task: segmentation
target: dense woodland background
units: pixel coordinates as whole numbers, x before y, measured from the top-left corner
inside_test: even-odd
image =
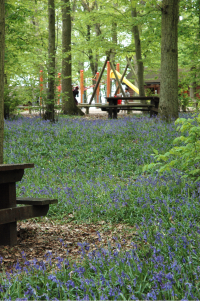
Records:
[[[91,85],[96,72],[100,71],[106,57],[106,53],[111,49],[115,62],[120,62],[122,70],[126,63],[126,56],[131,57],[135,62],[134,26],[138,26],[141,44],[142,60],[146,73],[150,70],[158,71],[161,63],[161,27],[162,1],[129,1],[125,0],[111,1],[79,1],[75,0],[71,2],[72,36],[71,46],[72,50],[72,85],[79,85],[80,70],[84,69],[87,79],[86,86]],[[15,106],[17,104],[37,101],[40,95],[39,84],[39,71],[43,69],[44,81],[47,81],[48,63],[48,1],[11,1],[5,1],[5,42],[6,46],[5,53],[5,105]],[[181,80],[188,85],[195,85],[199,80],[199,47],[200,23],[199,0],[189,1],[180,1],[178,33],[178,46],[179,68],[185,69],[185,77]],[[56,74],[62,71],[62,13],[63,1],[55,0],[55,7],[55,64]],[[132,12],[136,8],[137,12],[136,17]]]

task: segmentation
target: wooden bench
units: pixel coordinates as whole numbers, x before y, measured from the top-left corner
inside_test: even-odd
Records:
[[[49,205],[58,202],[56,199],[40,198],[28,198],[16,197],[16,182],[21,180],[24,174],[24,168],[33,168],[35,164],[4,164],[0,166],[0,245],[7,245],[14,246],[17,242],[17,221],[46,215],[49,209]],[[26,206],[17,207],[17,204],[22,204]]]

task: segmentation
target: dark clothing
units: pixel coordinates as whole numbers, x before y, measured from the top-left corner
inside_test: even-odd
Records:
[[[79,91],[76,87],[74,90],[73,88],[73,93],[75,104],[78,105],[78,101],[77,101],[76,97],[79,96]]]

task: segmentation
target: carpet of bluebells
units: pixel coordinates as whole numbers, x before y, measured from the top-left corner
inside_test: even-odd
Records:
[[[200,183],[182,179],[178,169],[162,175],[157,173],[147,174],[142,172],[142,167],[154,160],[152,155],[155,149],[162,153],[168,151],[172,146],[173,139],[179,135],[174,124],[166,123],[158,119],[152,119],[139,115],[116,120],[89,120],[82,118],[71,118],[61,117],[55,125],[37,118],[21,118],[5,121],[4,163],[35,163],[35,168],[26,170],[23,178],[17,187],[17,196],[47,197],[58,198],[58,205],[52,205],[47,216],[54,220],[63,220],[67,216],[72,216],[73,221],[92,223],[99,221],[128,224],[135,227],[138,235],[136,240],[133,236],[132,250],[124,251],[117,240],[115,248],[101,249],[90,251],[90,245],[86,243],[81,245],[82,253],[82,263],[73,263],[68,261],[67,250],[65,259],[58,257],[57,264],[52,264],[50,252],[40,263],[35,258],[31,262],[24,259],[24,267],[17,264],[9,274],[4,272],[0,274],[0,299],[5,300],[135,300],[200,300]]]

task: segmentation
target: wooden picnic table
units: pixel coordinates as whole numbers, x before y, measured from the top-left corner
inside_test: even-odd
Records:
[[[81,108],[86,108],[87,112],[88,111],[90,107],[94,107],[99,108],[103,111],[107,111],[108,113],[108,118],[111,119],[117,119],[117,113],[121,110],[129,110],[142,111],[146,111],[150,112],[150,117],[154,117],[153,116],[158,114],[159,98],[158,96],[140,97],[142,96],[136,96],[132,97],[106,97],[108,103],[106,104],[93,103],[91,104],[83,103],[77,105]],[[126,100],[129,102],[126,104],[117,104],[118,99],[122,100]],[[143,100],[150,101],[150,103],[142,104],[144,103],[136,102],[130,102],[137,100]]]
[[[49,209],[49,204],[56,203],[59,202],[55,199],[33,198],[16,198],[16,182],[21,181],[24,174],[24,169],[29,168],[33,168],[34,164],[29,163],[27,164],[6,164],[0,165],[0,245],[7,245],[14,246],[17,242],[17,221],[34,217],[45,216]],[[26,204],[26,206],[17,207],[17,204]]]

